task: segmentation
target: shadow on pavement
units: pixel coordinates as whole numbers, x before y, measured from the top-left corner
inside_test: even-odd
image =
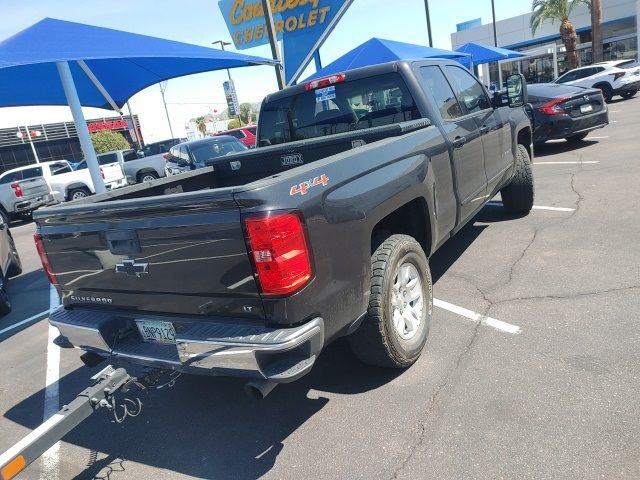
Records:
[[[12,311],[7,315],[0,319],[0,330],[2,330],[49,309],[50,295],[49,293],[50,289],[49,284],[41,269],[18,276],[9,280],[7,289],[12,307]],[[0,336],[0,341],[4,340],[17,333],[23,329],[28,327],[32,322],[30,322]],[[33,320],[38,322],[38,317]]]
[[[588,136],[584,140],[573,142],[562,141],[555,143],[547,143],[534,146],[534,157],[537,158],[550,156],[562,153],[570,152],[584,148],[599,143],[599,140],[590,140]]]
[[[243,379],[189,376],[183,374],[174,387],[140,393],[144,407],[141,416],[127,419],[123,424],[113,423],[106,412],[99,411],[66,436],[64,441],[91,450],[86,459],[75,460],[74,466],[86,464],[86,468],[76,479],[101,478],[109,471],[126,471],[129,461],[166,469],[199,478],[221,478],[254,479],[266,474],[273,466],[286,438],[331,401],[323,393],[357,394],[375,389],[401,375],[402,371],[367,367],[352,356],[345,341],[339,340],[327,348],[310,374],[295,383],[279,386],[263,401],[253,401],[243,393]],[[33,412],[43,412],[43,390],[5,412],[6,418],[33,429],[38,418]],[[61,405],[69,402],[89,383],[89,377],[106,363],[92,370],[82,367],[60,379]],[[106,458],[97,459],[97,451],[106,454]],[[65,467],[63,458],[61,468]]]

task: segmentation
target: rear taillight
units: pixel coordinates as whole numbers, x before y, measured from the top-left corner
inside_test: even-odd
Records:
[[[17,182],[15,182],[11,184],[11,187],[14,191],[15,196],[18,198],[22,198],[23,196],[23,191],[20,184]]]
[[[165,161],[169,161],[170,157],[169,153],[165,153],[162,155]]]
[[[37,251],[40,257],[44,272],[46,275],[50,283],[54,285],[58,285],[58,281],[56,276],[53,270],[44,246],[43,237],[38,233],[34,233],[34,239],[36,246]]]
[[[624,77],[626,72],[618,72],[614,73],[614,81],[622,77]]]
[[[339,73],[331,76],[311,81],[305,84],[305,90],[307,91],[330,86],[339,83],[345,82],[347,76],[343,73]]]
[[[253,259],[260,287],[262,294],[275,295],[286,295],[297,291],[309,281],[312,275],[310,256],[303,225],[300,216],[294,213],[286,213],[267,216],[246,218],[245,223],[248,239],[250,253]]]
[[[568,97],[561,97],[553,99],[553,100],[542,105],[538,109],[539,112],[548,115],[557,115],[566,113],[564,109],[562,108],[561,104],[570,99]]]

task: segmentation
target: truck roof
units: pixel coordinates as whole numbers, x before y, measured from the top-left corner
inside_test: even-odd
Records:
[[[445,59],[425,58],[418,58],[416,59],[399,60],[373,65],[367,66],[335,73],[335,74],[346,73],[346,81],[354,80],[366,77],[399,71],[403,69],[409,69],[412,64],[419,63],[426,65],[443,65],[447,64],[462,65],[454,60]],[[306,91],[305,85],[310,81],[317,80],[316,78],[302,81],[298,84],[268,95],[264,99],[264,103],[273,101]]]

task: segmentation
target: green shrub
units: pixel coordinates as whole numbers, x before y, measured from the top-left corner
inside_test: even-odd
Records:
[[[231,119],[228,124],[228,129],[232,129],[239,128],[240,126],[238,119],[234,118],[235,119]]]
[[[114,150],[122,150],[131,148],[130,144],[123,135],[117,132],[105,130],[94,133],[90,135],[96,154],[99,154]]]

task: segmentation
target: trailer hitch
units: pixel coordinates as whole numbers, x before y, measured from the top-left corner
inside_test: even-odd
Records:
[[[74,400],[48,419],[29,434],[0,456],[0,480],[9,480],[13,478],[88,417],[97,410],[104,409],[110,412],[115,422],[122,423],[126,418],[138,416],[142,410],[142,403],[138,397],[134,399],[125,397],[119,403],[116,398],[116,393],[127,394],[133,385],[141,389],[170,387],[174,385],[179,373],[156,369],[148,370],[140,377],[134,377],[123,368],[115,368],[109,365],[91,378],[94,383],[77,395]],[[170,379],[161,385],[157,385],[165,374]]]

